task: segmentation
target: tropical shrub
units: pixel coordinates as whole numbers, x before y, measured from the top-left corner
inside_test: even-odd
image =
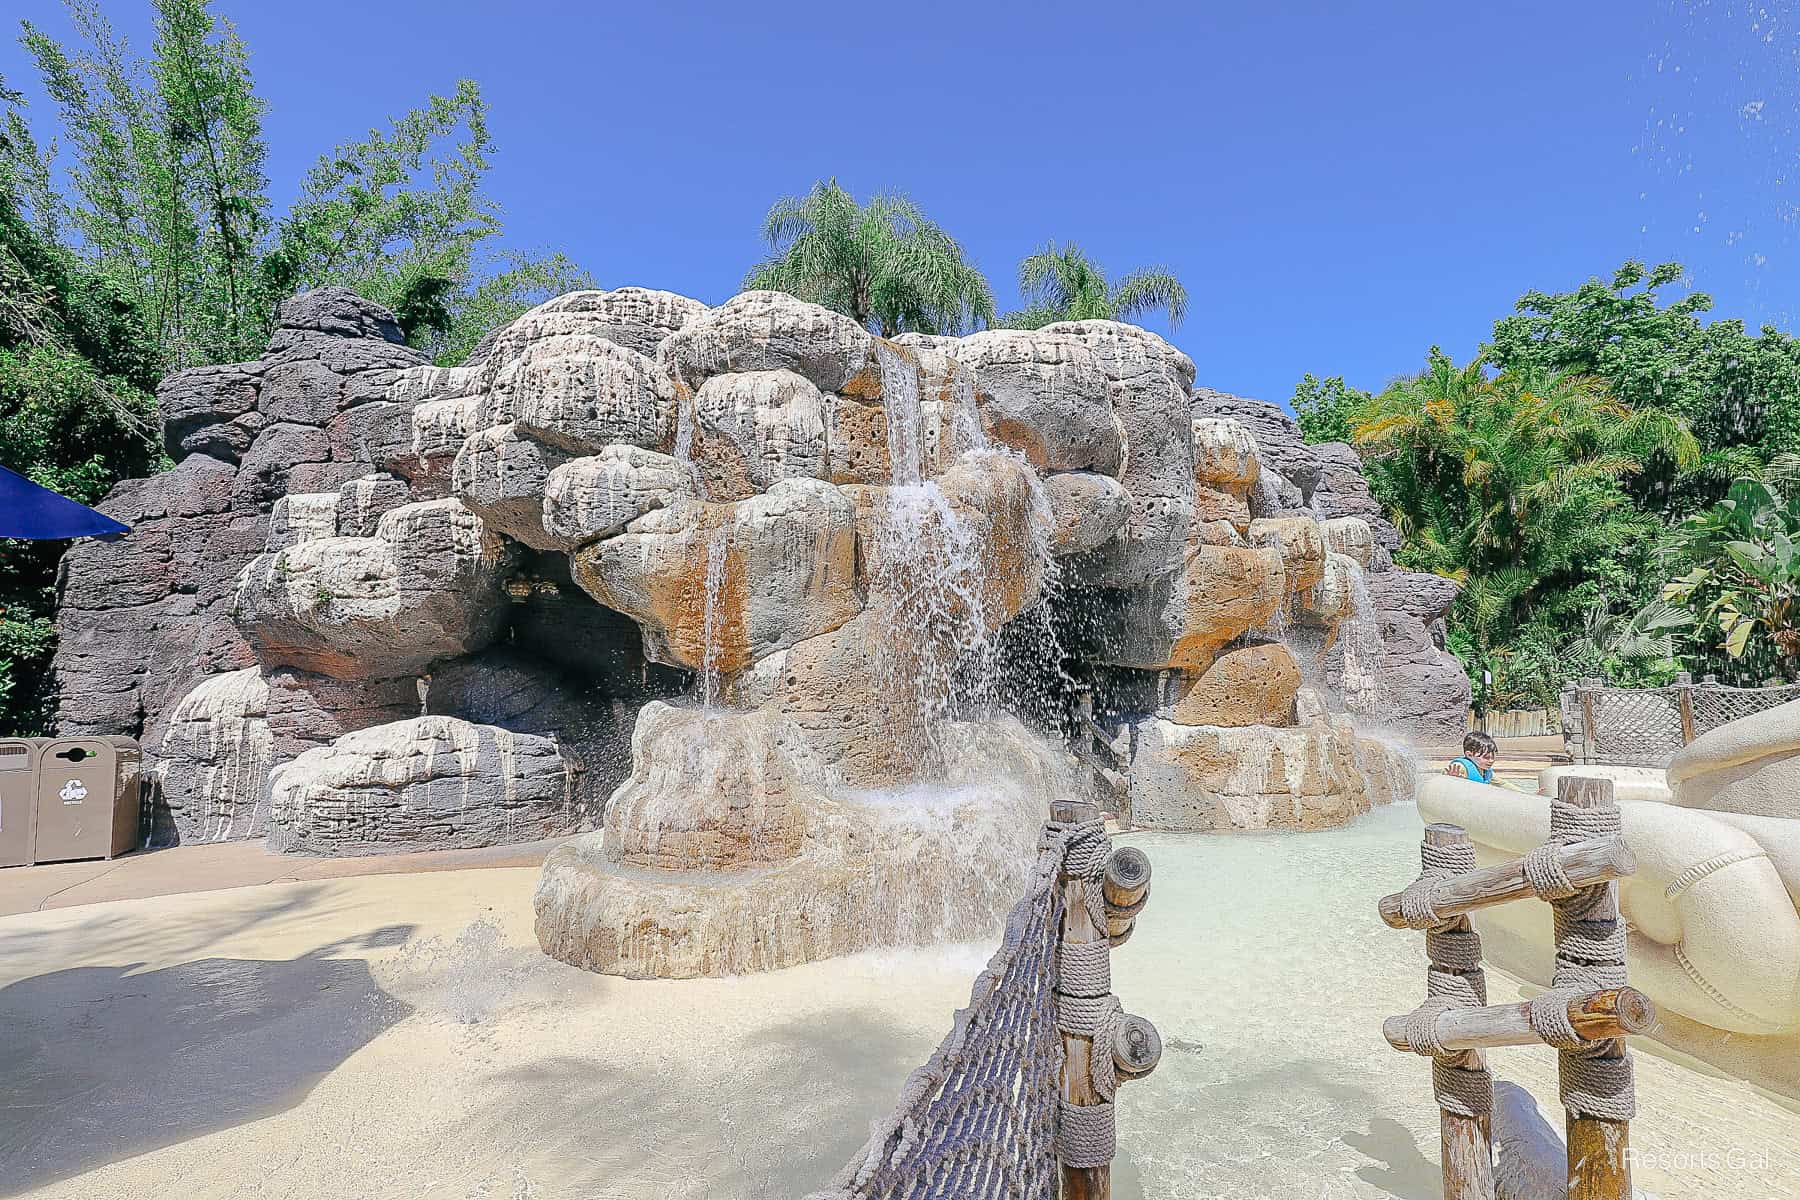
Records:
[[[1681,561],[1693,567],[1663,588],[1663,599],[1684,609],[1694,621],[1696,649],[1741,683],[1756,683],[1770,677],[1800,680],[1800,487],[1785,494],[1761,479],[1741,478],[1732,484],[1725,499],[1685,521],[1671,540]]]

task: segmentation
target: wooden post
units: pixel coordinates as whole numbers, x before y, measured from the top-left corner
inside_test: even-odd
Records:
[[[1148,890],[1151,874],[1150,860],[1144,852],[1134,847],[1127,847],[1114,851],[1109,857],[1103,882],[1103,896],[1107,910],[1106,934],[1115,948],[1128,940],[1133,930],[1137,912]]]
[[[1483,1116],[1469,1117],[1440,1108],[1440,1153],[1444,1200],[1494,1200],[1495,1191],[1489,1117]],[[1470,840],[1462,827],[1447,823],[1431,823],[1424,830],[1424,844],[1429,847],[1463,844]],[[1448,1065],[1473,1069],[1484,1069],[1485,1061],[1480,1050],[1470,1049],[1448,1057]],[[1447,932],[1473,932],[1467,915],[1458,915],[1441,927]],[[1485,997],[1485,981],[1478,966],[1471,974],[1476,995]],[[1436,970],[1448,970],[1446,966],[1434,964]]]
[[[1091,1038],[1066,1032],[1062,1036],[1064,1060],[1060,1082],[1060,1097],[1071,1105],[1091,1106],[1102,1102],[1091,1084],[1091,1055],[1096,1051]],[[1105,930],[1095,928],[1085,905],[1084,881],[1065,872],[1060,879],[1064,906],[1061,939],[1073,945],[1107,941]],[[1059,1161],[1061,1200],[1110,1200],[1110,1164],[1080,1168]],[[1069,801],[1052,804],[1052,820],[1070,825],[1100,818],[1099,809],[1090,803]],[[1112,1053],[1111,1047],[1102,1049],[1101,1053]],[[1059,983],[1058,994],[1064,994]]]
[[[1439,1013],[1433,1026],[1437,1041],[1450,1050],[1460,1050],[1541,1044],[1530,1022],[1531,1002],[1475,1008],[1454,1008]],[[1571,1026],[1584,1040],[1597,1041],[1650,1032],[1655,1022],[1653,1006],[1643,993],[1629,987],[1606,989],[1571,998],[1566,1009]],[[1408,1017],[1390,1017],[1383,1023],[1383,1035],[1396,1050],[1411,1050],[1405,1035]]]
[[[1571,1112],[1566,1119],[1566,1142],[1569,1180],[1568,1200],[1631,1200],[1632,1193],[1628,1155],[1628,1121],[1578,1116]],[[1615,806],[1613,780],[1604,778],[1569,776],[1558,780],[1558,801],[1577,808],[1610,808]],[[1618,920],[1617,883],[1605,883],[1606,898],[1597,911],[1597,918]],[[1601,1056],[1618,1059],[1626,1054],[1624,1039],[1614,1039]],[[1553,809],[1552,834],[1556,833]],[[1564,982],[1553,975],[1553,984]]]
[[[1584,678],[1580,682],[1578,693],[1580,699],[1584,732],[1583,751],[1584,761],[1592,761],[1597,755],[1597,746],[1594,710],[1594,701],[1592,688],[1598,681]]]
[[[1433,889],[1432,908],[1442,916],[1462,915],[1475,909],[1505,903],[1532,895],[1521,858],[1467,872],[1443,880]],[[1621,838],[1606,838],[1568,844],[1557,849],[1558,860],[1565,874],[1580,888],[1634,873],[1637,863]],[[1377,908],[1384,922],[1392,928],[1407,928],[1399,892],[1381,898]]]
[[[1691,675],[1686,672],[1679,672],[1676,678],[1675,685],[1677,689],[1679,711],[1682,735],[1682,742],[1684,746],[1692,742],[1696,737]]]

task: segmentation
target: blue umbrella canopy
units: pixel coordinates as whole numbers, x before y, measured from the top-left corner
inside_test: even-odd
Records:
[[[85,537],[116,537],[130,531],[129,527],[99,512],[41,486],[0,465],[0,537],[39,540]]]

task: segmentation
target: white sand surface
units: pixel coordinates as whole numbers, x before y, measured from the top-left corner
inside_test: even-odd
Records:
[[[636,982],[593,976],[544,959],[530,936],[532,869],[506,868],[282,883],[21,914],[0,923],[0,1193],[52,1197],[317,1197],[582,1198],[799,1197],[831,1176],[947,1028],[988,948],[959,947],[865,955],[732,981]],[[1179,1197],[1437,1197],[1436,1122],[1424,1062],[1386,1048],[1379,1019],[1410,1008],[1423,993],[1422,938],[1382,927],[1373,902],[1414,873],[1418,815],[1402,805],[1330,834],[1131,837],[1155,862],[1153,897],[1133,940],[1115,955],[1115,987],[1128,1008],[1156,1021],[1168,1047],[1157,1073],[1123,1091],[1116,1196]],[[1745,1087],[1639,1054],[1640,1118],[1632,1128],[1641,1186],[1666,1198],[1800,1196],[1800,1115]],[[1554,1105],[1554,1054],[1497,1051],[1495,1069]],[[1494,976],[1494,1001],[1519,994]]]

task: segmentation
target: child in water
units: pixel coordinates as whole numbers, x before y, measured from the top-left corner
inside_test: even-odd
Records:
[[[1462,744],[1463,755],[1452,760],[1445,769],[1446,774],[1484,784],[1497,784],[1493,770],[1498,750],[1497,744],[1493,738],[1484,732],[1471,732],[1466,734]]]

